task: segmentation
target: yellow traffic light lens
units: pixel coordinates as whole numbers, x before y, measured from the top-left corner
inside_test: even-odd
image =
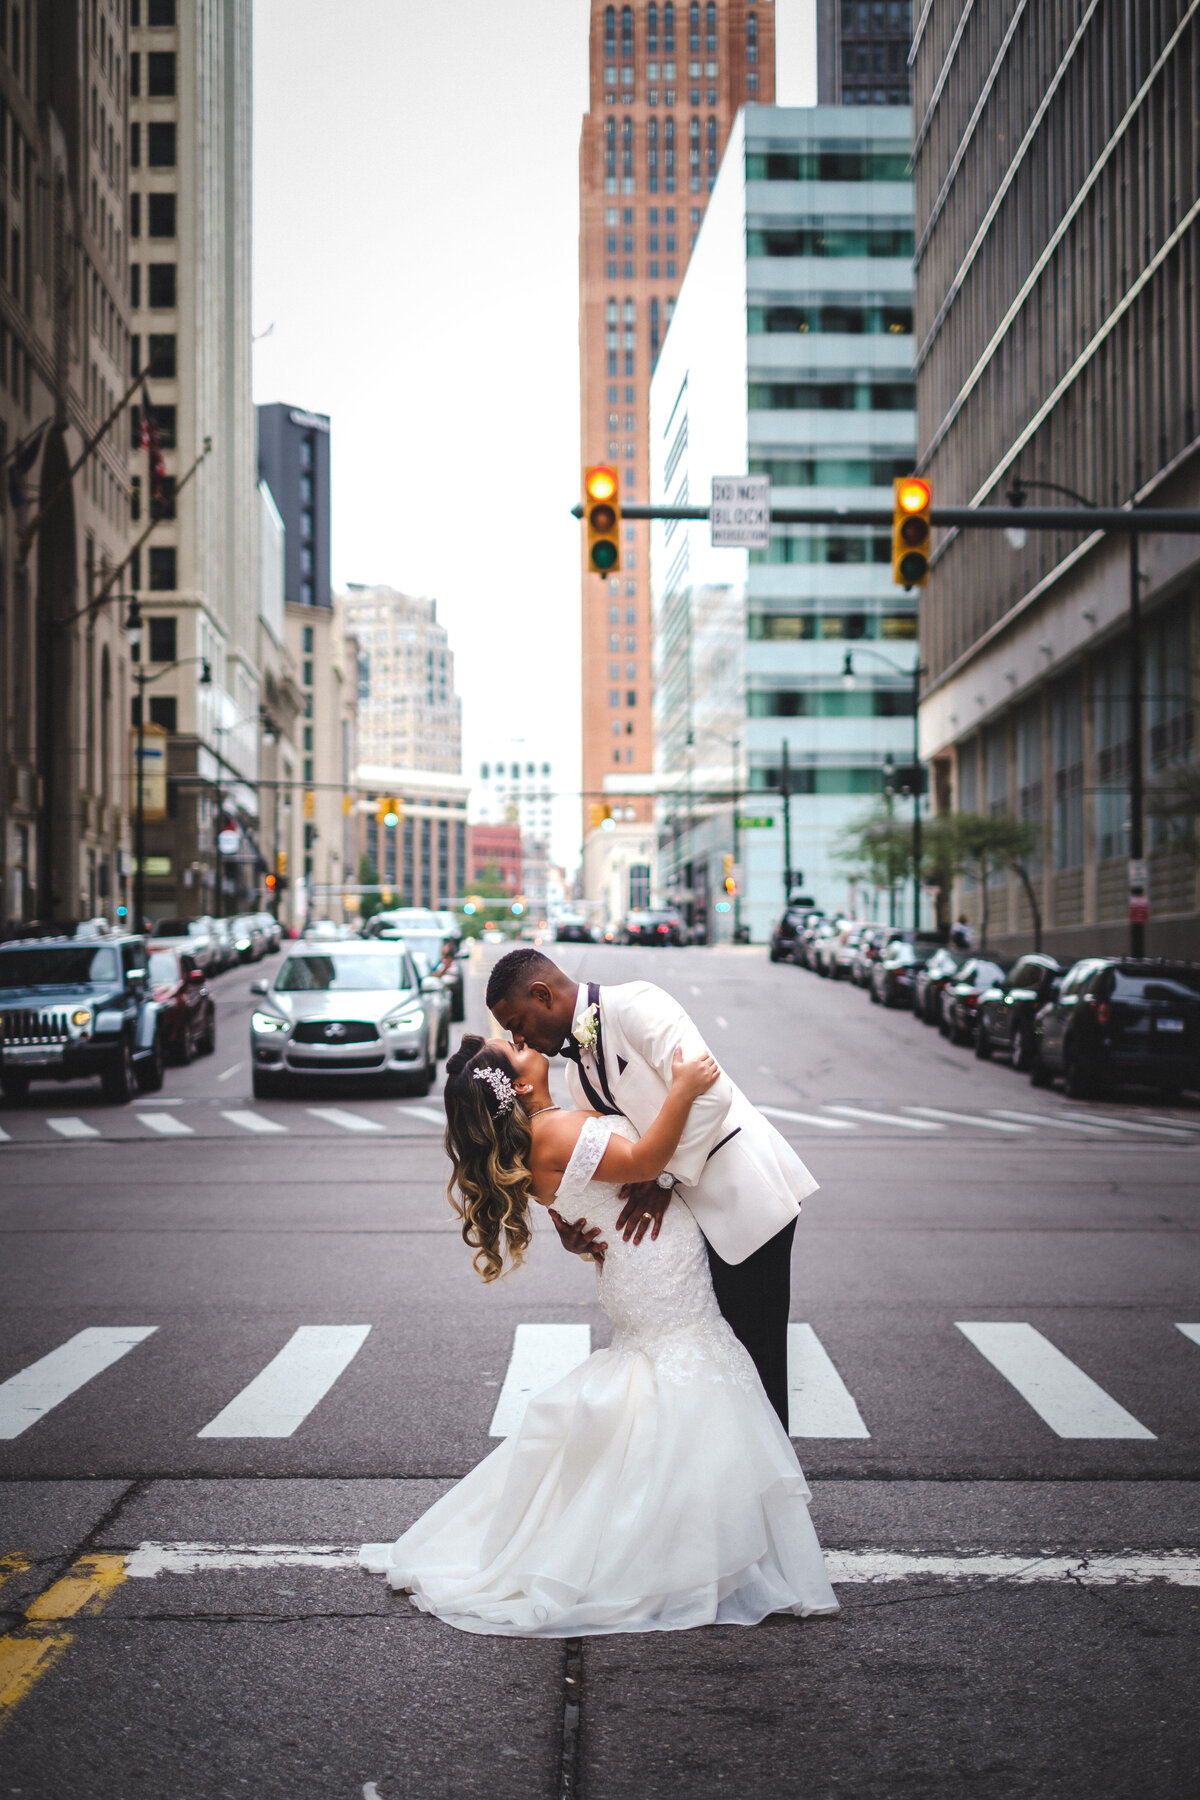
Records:
[[[898,487],[896,497],[898,507],[905,513],[919,513],[929,506],[931,498],[930,484],[916,477],[905,481]]]
[[[609,504],[601,502],[592,506],[589,513],[589,520],[592,530],[598,533],[606,534],[612,531],[616,523],[616,516],[614,508]]]
[[[586,490],[589,500],[612,500],[617,491],[617,477],[615,471],[606,467],[599,467],[588,470],[586,477]]]
[[[616,544],[610,540],[602,539],[592,547],[591,558],[593,565],[598,571],[605,572],[613,568],[617,561],[618,551]]]
[[[920,516],[909,516],[899,527],[899,535],[905,544],[912,546],[918,546],[926,542],[930,535],[928,522]]]

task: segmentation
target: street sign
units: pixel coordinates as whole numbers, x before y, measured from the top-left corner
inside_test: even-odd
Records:
[[[712,478],[710,521],[712,547],[768,548],[770,539],[771,487],[769,475]]]
[[[772,816],[739,816],[737,822],[739,829],[773,828],[775,822]]]
[[[1148,862],[1144,859],[1130,859],[1128,865],[1128,882],[1130,889],[1145,889],[1148,884]]]
[[[143,816],[146,821],[161,821],[167,817],[168,734],[165,728],[148,720],[143,729],[142,772]],[[132,727],[130,733],[133,793],[136,797],[136,779],[138,759],[138,728]]]
[[[241,844],[241,834],[236,828],[225,828],[219,832],[217,840],[218,849],[223,857],[232,857],[238,854]]]

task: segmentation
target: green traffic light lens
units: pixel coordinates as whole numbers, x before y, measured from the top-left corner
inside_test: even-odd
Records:
[[[917,552],[910,552],[900,559],[899,572],[903,581],[910,584],[923,580],[928,571],[928,557]]]
[[[597,570],[605,572],[611,569],[617,562],[618,553],[616,544],[609,540],[602,540],[593,545],[591,553],[591,558],[593,565]]]
[[[592,529],[598,533],[607,533],[612,530],[616,522],[616,514],[614,508],[606,503],[599,503],[592,507],[589,515],[589,519]]]

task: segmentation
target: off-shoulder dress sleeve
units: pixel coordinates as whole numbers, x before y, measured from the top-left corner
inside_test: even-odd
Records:
[[[603,1116],[589,1116],[584,1122],[577,1141],[556,1193],[556,1201],[563,1202],[577,1200],[584,1195],[604,1156],[612,1130],[611,1118]]]

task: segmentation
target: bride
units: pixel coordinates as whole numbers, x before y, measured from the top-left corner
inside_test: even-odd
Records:
[[[468,1036],[446,1065],[447,1148],[455,1168],[449,1193],[478,1271],[489,1282],[520,1262],[531,1240],[531,1199],[592,1227],[599,1302],[613,1326],[612,1343],[529,1403],[522,1425],[393,1544],[364,1544],[359,1561],[448,1624],[482,1634],[556,1637],[757,1623],[770,1613],[827,1614],[838,1610],[808,1510],[809,1492],[792,1447],[745,1351],[717,1309],[701,1230],[679,1198],[665,1213],[659,1238],[628,1244],[614,1229],[623,1185],[653,1179],[670,1164],[693,1101],[716,1081],[720,1070],[707,1053],[687,1060],[676,1050],[672,1084],[655,1121],[639,1140],[625,1118],[562,1110],[550,1099],[547,1058],[528,1047]]]

